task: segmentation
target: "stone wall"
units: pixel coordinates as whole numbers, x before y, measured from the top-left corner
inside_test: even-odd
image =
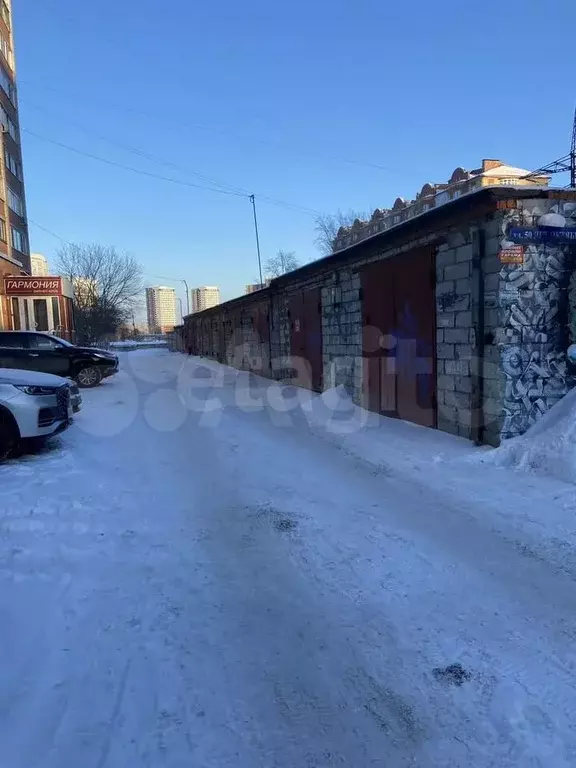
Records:
[[[273,378],[279,381],[288,381],[291,377],[290,355],[291,351],[291,341],[290,320],[288,312],[288,295],[284,293],[274,293],[271,297],[270,319],[271,359],[272,374]]]
[[[498,212],[484,225],[485,239],[485,251],[482,263],[482,270],[484,277],[484,358],[482,364],[483,412],[484,426],[484,443],[496,446],[500,443],[500,438],[504,417],[504,402],[505,378],[501,363],[501,352],[497,343],[503,321],[499,298],[499,293],[501,264],[499,258],[501,234],[503,223],[503,214]]]
[[[322,302],[323,370],[325,389],[343,385],[356,403],[362,404],[362,307],[360,295],[360,274],[349,269],[343,269],[330,273],[321,290]]]
[[[511,226],[541,227],[542,217],[551,213],[563,216],[567,226],[576,227],[576,204],[532,197],[500,207],[486,196],[484,206],[475,208],[470,201],[468,212],[436,224],[435,228],[395,240],[389,248],[363,246],[345,258],[318,264],[318,271],[306,270],[274,282],[270,288],[258,293],[258,304],[267,303],[269,309],[271,374],[276,380],[292,381],[290,300],[293,295],[314,288],[321,288],[322,357],[324,388],[343,385],[357,404],[363,404],[363,354],[362,268],[374,263],[432,243],[436,249],[436,329],[438,428],[469,439],[483,429],[483,441],[495,445],[505,438],[520,434],[574,385],[567,371],[565,354],[569,341],[576,341],[576,321],[570,338],[570,290],[576,312],[576,283],[571,245],[529,245],[523,250],[522,264],[507,260],[505,252],[513,244],[506,240]],[[209,311],[225,322],[226,358],[229,364],[257,369],[264,353],[254,323],[249,321],[253,298]],[[233,358],[233,349],[242,348],[242,362]],[[219,335],[212,333],[215,345]]]
[[[500,327],[495,338],[500,354],[500,367],[504,378],[503,409],[504,417],[499,437],[506,439],[522,434],[546,411],[559,401],[574,385],[574,379],[567,371],[566,354],[570,341],[571,314],[569,290],[575,264],[575,246],[554,242],[518,245],[519,241],[509,231],[514,227],[576,227],[576,203],[539,199],[520,200],[516,208],[506,212],[501,221],[499,246],[502,253],[510,252],[510,248],[523,249],[519,263],[501,263],[498,278],[498,307]]]
[[[436,261],[437,391],[438,413],[438,429],[470,438],[472,411],[471,397],[472,333],[471,299],[472,233],[469,227],[459,231],[448,233],[444,243],[438,247]]]

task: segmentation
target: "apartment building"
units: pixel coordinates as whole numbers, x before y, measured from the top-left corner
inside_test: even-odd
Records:
[[[37,253],[33,253],[30,255],[31,265],[31,274],[34,276],[49,276],[49,267],[48,262],[46,258],[43,254]]]
[[[177,323],[176,297],[176,293],[174,288],[163,286],[154,286],[146,289],[146,297],[148,328],[151,333],[167,333],[172,331]]]
[[[6,278],[27,274],[31,272],[20,137],[16,83],[11,0],[0,0],[0,124],[2,129],[0,133],[0,310],[0,328],[12,327],[12,304],[6,294],[5,288]]]
[[[192,311],[193,313],[202,311],[211,308],[220,304],[220,294],[219,287],[215,286],[202,286],[191,289]]]
[[[95,306],[98,295],[98,289],[97,282],[94,278],[82,277],[74,277],[72,281],[74,296],[77,306],[84,308],[89,308]]]
[[[245,286],[245,296],[256,292],[262,290],[270,285],[272,279],[266,279],[264,283],[259,283],[249,284]]]

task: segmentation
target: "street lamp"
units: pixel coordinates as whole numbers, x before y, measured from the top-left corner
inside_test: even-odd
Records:
[[[187,313],[189,316],[190,312],[190,294],[188,286],[187,281],[181,278],[181,283],[182,281],[185,286],[186,291],[187,307]]]
[[[183,308],[182,299],[179,297],[178,296],[178,301],[180,305],[180,308],[181,322],[183,322],[184,315],[183,314]]]

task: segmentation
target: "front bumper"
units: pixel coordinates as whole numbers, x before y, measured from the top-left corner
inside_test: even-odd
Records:
[[[72,400],[72,390],[67,384],[60,388],[55,396],[49,396],[45,399],[55,400],[55,404],[47,405],[39,409],[38,414],[38,429],[51,428],[61,432],[61,425],[70,421],[74,410]]]
[[[63,431],[71,424],[74,411],[68,386],[64,386],[57,395],[42,395],[38,396],[21,393],[10,399],[9,404],[10,409],[16,420],[19,430],[21,439],[50,437]]]
[[[68,418],[54,421],[50,427],[38,428],[36,435],[23,436],[23,439],[30,438],[48,438],[53,437],[63,432],[71,426],[73,422],[73,418]]]
[[[103,366],[103,377],[105,378],[114,375],[118,372],[119,366],[119,360],[116,358],[115,360],[111,360],[110,363]]]
[[[74,382],[70,382],[70,400],[72,408],[74,414],[78,413],[82,407],[82,397],[79,390],[78,385]]]

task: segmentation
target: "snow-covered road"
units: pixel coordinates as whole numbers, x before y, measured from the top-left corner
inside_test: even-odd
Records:
[[[0,768],[320,768],[329,766],[555,768],[576,766],[576,581],[575,487],[483,465],[468,443],[401,423],[360,424],[365,415],[331,393],[322,398],[207,363],[160,351],[125,352],[121,374],[84,396],[84,410],[56,450],[0,467]]]

